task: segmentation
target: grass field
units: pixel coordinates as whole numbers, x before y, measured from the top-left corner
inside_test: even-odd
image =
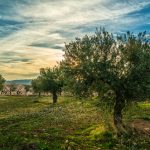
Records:
[[[133,150],[148,150],[150,146],[150,137],[149,133],[150,117],[150,102],[140,103],[134,105],[127,109],[124,113],[124,122],[129,125],[137,125],[137,130],[131,132],[129,131],[124,135],[118,138],[115,133],[112,122],[112,115],[107,111],[105,111],[96,99],[90,100],[78,100],[72,97],[60,97],[58,104],[54,105],[53,106],[51,97],[44,97],[40,98],[36,97],[18,97],[0,96],[0,150],[58,150],[62,149],[67,150],[99,150],[104,149]]]

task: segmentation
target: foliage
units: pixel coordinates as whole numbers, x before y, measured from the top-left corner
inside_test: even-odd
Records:
[[[62,77],[60,75],[59,69],[56,67],[52,68],[48,68],[44,69],[45,68],[40,69],[40,74],[37,78],[32,81],[32,85],[33,89],[37,92],[50,92],[53,96],[53,103],[56,103],[57,101],[57,95],[60,94],[61,94],[62,90],[63,82]]]
[[[55,67],[51,69],[49,68],[45,69],[41,69],[40,72],[40,76],[42,80],[43,87],[42,87],[45,92],[49,92],[52,93],[53,97],[53,103],[56,103],[57,101],[58,94],[61,94],[62,91],[63,81],[60,75],[59,69],[56,67]]]
[[[73,41],[65,46],[64,55],[64,60],[60,63],[63,70],[68,81],[67,82],[69,87],[72,87],[74,93],[82,97],[87,97],[85,96],[90,95],[92,90],[98,92],[102,90],[104,86],[114,91],[115,95],[114,118],[114,122],[117,128],[118,129],[122,127],[122,110],[125,106],[125,102],[129,102],[133,100],[145,100],[146,98],[150,98],[150,44],[145,32],[135,35],[129,32],[123,35],[119,35],[115,38],[112,33],[107,32],[104,28],[100,28],[102,29],[96,31],[95,35],[91,36],[87,36],[87,35],[82,38],[77,38]]]
[[[31,85],[32,83],[32,87],[35,93],[39,93],[39,97],[42,91],[43,91],[42,86],[42,82],[40,77],[35,78],[37,79],[33,79]]]
[[[2,90],[5,82],[5,80],[2,76],[1,74],[0,77],[0,92]]]
[[[40,77],[43,84],[43,91],[48,92],[55,93],[59,93],[61,92],[61,88],[63,84],[63,82],[59,77],[59,72],[58,68],[54,67],[55,68],[50,69],[52,68],[45,68],[47,69],[42,68],[40,71],[40,76],[38,77]]]
[[[24,87],[26,91],[26,92],[30,91],[31,87],[30,85],[24,85]]]

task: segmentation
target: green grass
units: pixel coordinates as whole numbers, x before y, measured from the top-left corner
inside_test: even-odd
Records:
[[[44,97],[40,98],[36,97],[14,97],[4,96],[0,98],[0,149],[5,150],[19,150],[23,149],[42,150],[58,150],[62,149],[79,150],[87,150],[110,149],[125,149],[148,148],[149,144],[149,138],[144,135],[139,135],[140,139],[135,140],[131,142],[127,140],[134,138],[134,136],[129,135],[125,135],[118,139],[115,135],[115,131],[113,130],[112,121],[111,115],[104,111],[102,111],[101,107],[96,105],[97,100],[83,100],[81,101],[72,97],[60,97],[58,104],[54,105],[53,106],[51,97]],[[146,103],[140,103],[136,106],[132,106],[125,114],[124,121],[128,122],[136,118],[141,118],[149,121],[150,111],[150,106],[148,102]],[[138,145],[133,145],[135,141]]]

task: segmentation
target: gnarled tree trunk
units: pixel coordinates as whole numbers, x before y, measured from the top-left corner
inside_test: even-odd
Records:
[[[116,99],[114,107],[114,124],[116,128],[118,133],[121,133],[125,131],[124,126],[122,120],[122,113],[123,109],[125,106],[125,101],[124,97],[121,93],[117,93],[116,95]]]

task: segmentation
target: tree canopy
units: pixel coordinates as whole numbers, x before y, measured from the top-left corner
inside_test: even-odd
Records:
[[[0,76],[0,90],[2,90],[5,82],[5,80],[1,74]]]
[[[35,91],[40,92],[50,92],[53,96],[53,103],[56,103],[57,101],[58,94],[61,93],[63,84],[63,81],[61,77],[60,76],[59,69],[56,67],[52,68],[48,68],[44,69],[45,68],[40,69],[40,75],[36,78],[38,79],[34,79],[32,82],[33,89],[35,89]]]
[[[135,35],[132,33],[128,32],[125,34],[114,37],[112,33],[107,32],[104,28],[100,28],[102,29],[96,31],[95,35],[91,36],[87,36],[87,35],[82,38],[77,38],[65,46],[64,55],[64,60],[60,63],[63,70],[68,81],[72,86],[74,93],[82,97],[88,95],[93,87],[95,91],[99,92],[102,88],[102,86],[107,85],[110,89],[114,91],[115,95],[114,114],[114,123],[118,129],[122,126],[122,110],[127,102],[134,100],[143,100],[150,97],[150,45],[148,37],[146,36],[146,32]]]
[[[43,87],[42,82],[40,77],[35,78],[37,79],[33,79],[31,85],[32,83],[32,87],[34,92],[39,94],[40,97],[42,91],[43,91],[42,87],[42,85]]]

